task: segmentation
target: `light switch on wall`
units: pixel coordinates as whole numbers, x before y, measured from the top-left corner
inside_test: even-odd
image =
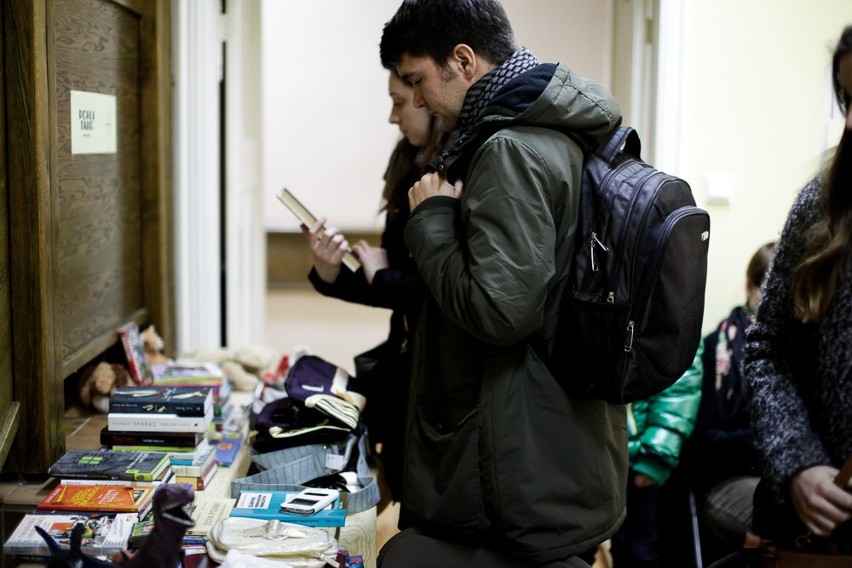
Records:
[[[706,199],[709,204],[730,204],[734,191],[734,175],[722,172],[712,172],[706,174]]]

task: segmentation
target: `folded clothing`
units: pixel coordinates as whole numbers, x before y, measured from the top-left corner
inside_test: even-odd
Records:
[[[366,398],[362,393],[358,381],[342,368],[314,355],[303,355],[293,363],[287,374],[285,389],[289,398],[307,409],[314,409],[329,417],[340,425],[353,429],[357,426],[358,419],[366,404]]]
[[[252,445],[255,451],[262,453],[290,447],[316,443],[323,444],[338,443],[345,439],[351,429],[334,423],[327,415],[313,408],[307,408],[297,404],[288,397],[267,403],[261,410],[255,421],[254,429],[256,433]]]

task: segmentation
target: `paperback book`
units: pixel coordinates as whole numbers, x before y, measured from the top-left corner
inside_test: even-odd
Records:
[[[100,432],[100,441],[103,446],[141,446],[170,448],[169,450],[162,449],[158,451],[173,451],[171,448],[184,448],[193,449],[206,438],[203,433],[183,432],[158,432],[136,431],[115,431],[106,426]]]
[[[203,417],[214,404],[212,392],[208,387],[166,387],[144,386],[130,386],[116,389],[109,399],[109,413],[134,413],[173,414],[180,416]]]
[[[181,476],[177,475],[173,476],[172,481],[177,484],[185,484],[190,486],[197,491],[202,491],[208,488],[218,470],[218,466],[214,460],[208,470],[204,472],[201,476]]]
[[[229,517],[243,517],[259,519],[275,520],[307,526],[320,527],[344,527],[346,516],[346,510],[342,506],[339,499],[327,507],[311,515],[303,515],[284,512],[280,510],[281,505],[286,499],[288,495],[292,495],[298,492],[278,491],[242,491],[230,513]]]
[[[177,476],[193,476],[198,477],[203,476],[216,461],[216,446],[208,443],[205,447],[203,451],[196,453],[192,459],[186,460],[174,456],[170,457],[172,471]]]
[[[243,435],[239,432],[223,432],[220,440],[216,444],[216,458],[217,462],[220,466],[227,467],[231,466],[235,460],[243,444]]]
[[[277,197],[296,217],[301,224],[310,229],[317,221],[316,216],[307,209],[287,188],[283,188],[279,193]],[[347,250],[342,259],[343,264],[353,272],[357,271],[361,265],[357,258],[352,254],[351,250]],[[322,235],[325,231],[324,227],[319,234]]]
[[[104,512],[115,513],[126,512],[135,513],[140,516],[144,516],[150,508],[153,494],[155,488],[151,486],[145,486],[69,485],[59,484],[38,504],[37,509],[47,511]]]
[[[152,481],[111,480],[82,478],[78,479],[72,478],[60,478],[59,483],[66,485],[82,485],[91,486],[95,485],[108,486],[129,486],[134,485],[142,487],[150,486],[155,488],[164,483],[167,483],[172,474],[168,468],[162,478]]]
[[[228,517],[236,502],[236,499],[228,498],[197,498],[191,514],[193,520],[195,521],[195,525],[187,530],[187,535],[196,536],[207,536],[208,532],[221,520]]]
[[[26,514],[3,545],[4,554],[34,559],[38,557],[49,557],[50,553],[46,543],[34,528],[40,527],[53,537],[64,548],[70,548],[71,529],[78,523],[82,523],[86,526],[81,544],[81,551],[91,556],[110,556],[126,549],[128,539],[137,517],[135,513],[105,513],[75,514],[54,513],[50,514]]]
[[[173,414],[125,413],[116,413],[112,412],[107,415],[107,425],[109,430],[124,431],[155,432],[178,432],[205,433],[212,422],[213,416],[213,410],[211,406],[206,415],[202,417],[186,416],[180,416]]]
[[[153,376],[153,383],[157,385],[188,386],[220,386],[226,382],[221,366],[215,363],[186,361],[185,362],[153,364],[152,368]]]
[[[108,450],[71,450],[58,459],[48,470],[48,474],[54,477],[65,478],[143,481],[150,482],[161,478],[170,465],[168,454],[160,452],[131,452]]]

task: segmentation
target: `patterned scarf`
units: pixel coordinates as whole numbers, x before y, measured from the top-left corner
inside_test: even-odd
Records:
[[[746,383],[743,376],[743,362],[745,342],[745,331],[754,321],[754,314],[743,307],[737,307],[731,313],[729,317],[720,324],[718,332],[718,340],[715,356],[715,388],[720,418],[726,421],[733,420],[741,410],[745,408],[746,400]]]
[[[515,52],[512,56],[499,67],[488,72],[469,88],[459,117],[459,130],[463,134],[471,128],[476,119],[491,101],[498,90],[509,81],[518,75],[531,69],[539,64],[538,59],[525,47]]]

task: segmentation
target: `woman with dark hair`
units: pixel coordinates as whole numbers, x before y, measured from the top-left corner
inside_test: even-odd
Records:
[[[803,535],[823,537],[833,534],[847,550],[852,543],[849,519],[852,515],[852,497],[848,486],[841,488],[833,482],[845,460],[852,454],[852,254],[852,115],[849,110],[852,87],[852,25],[844,30],[833,56],[832,76],[837,101],[846,118],[845,130],[825,173],[817,176],[801,191],[790,212],[777,247],[754,325],[747,332],[745,373],[751,390],[751,411],[754,440],[762,465],[762,479],[755,494],[753,529],[762,536],[789,543]]]
[[[398,126],[402,135],[391,156],[386,170],[381,210],[385,211],[385,224],[379,248],[362,240],[351,247],[363,267],[356,272],[341,268],[343,254],[350,246],[336,228],[329,227],[322,236],[317,236],[327,219],[322,218],[305,232],[314,265],[308,279],[321,294],[350,302],[392,310],[389,335],[385,342],[371,351],[368,356],[376,365],[368,377],[356,359],[356,370],[360,379],[364,379],[368,402],[364,417],[373,449],[381,448],[379,455],[392,501],[401,500],[402,449],[408,386],[409,364],[407,350],[414,284],[417,277],[416,267],[404,242],[403,231],[410,213],[407,191],[423,175],[425,165],[441,145],[443,130],[427,109],[413,107],[413,88],[392,72],[389,78],[389,94],[393,103],[389,121]]]

